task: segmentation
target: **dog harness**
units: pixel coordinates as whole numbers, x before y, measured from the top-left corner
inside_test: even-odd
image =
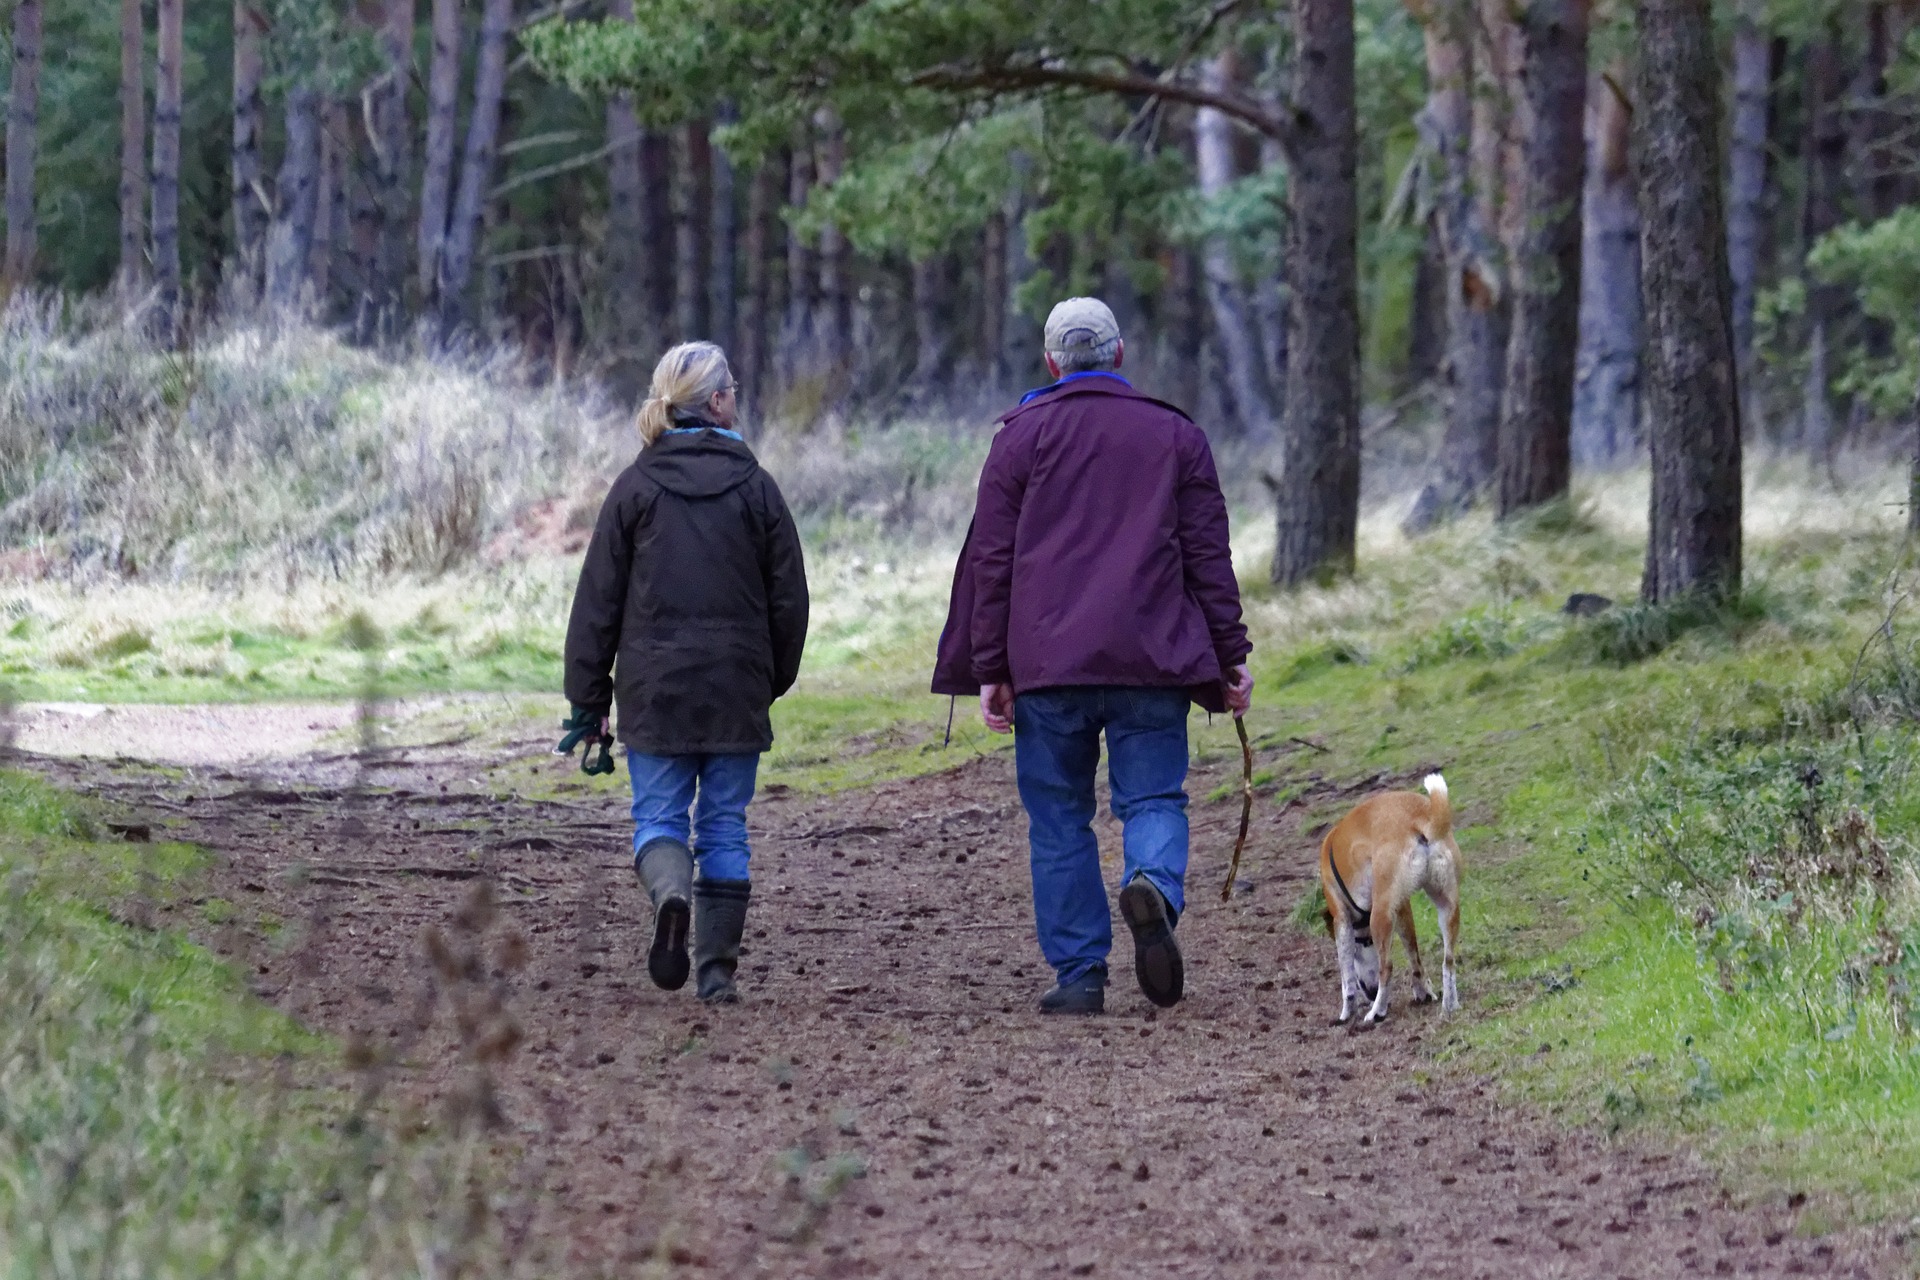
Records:
[[[1370,915],[1359,907],[1340,874],[1336,859],[1329,856],[1328,863],[1338,890],[1348,909],[1350,924],[1354,931],[1356,941],[1363,946],[1371,946],[1373,942],[1370,931]]]

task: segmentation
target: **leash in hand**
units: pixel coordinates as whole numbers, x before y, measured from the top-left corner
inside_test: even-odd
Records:
[[[567,733],[553,751],[555,755],[568,756],[584,741],[586,745],[581,758],[581,771],[589,776],[613,774],[617,769],[612,755],[614,740],[611,734],[599,733],[601,715],[589,709],[575,706],[571,717],[560,725]]]
[[[1244,718],[1236,716],[1235,723],[1242,751],[1243,767],[1242,813],[1228,873],[1222,889],[1221,900],[1225,902],[1230,900],[1249,832],[1253,800],[1253,759],[1250,741]]]

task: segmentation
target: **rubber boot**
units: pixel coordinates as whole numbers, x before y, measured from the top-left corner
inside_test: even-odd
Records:
[[[688,937],[691,912],[693,857],[685,844],[670,838],[658,838],[647,843],[636,855],[635,870],[654,907],[654,932],[648,956],[648,972],[655,985],[665,990],[677,990],[686,984],[689,973]]]
[[[734,1003],[739,999],[734,981],[750,895],[750,882],[742,880],[702,880],[693,888],[697,909],[694,922],[694,959],[697,971],[697,994],[702,1001],[713,1004]]]

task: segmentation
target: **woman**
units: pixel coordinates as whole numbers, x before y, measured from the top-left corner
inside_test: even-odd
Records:
[[[615,481],[601,511],[576,591],[566,643],[565,684],[578,724],[597,722],[605,736],[610,705],[618,703],[618,732],[632,776],[635,869],[654,906],[654,932],[647,965],[654,984],[673,991],[687,982],[689,925],[699,998],[714,1004],[737,1000],[734,978],[750,892],[745,811],[753,795],[760,755],[772,745],[769,705],[793,685],[800,665],[810,606],[800,540],[779,489],[735,430],[737,388],[722,350],[710,342],[677,345],[660,360],[637,421],[643,451]]]

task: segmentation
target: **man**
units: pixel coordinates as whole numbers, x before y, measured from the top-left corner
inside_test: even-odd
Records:
[[[1136,979],[1149,1001],[1169,1007],[1182,997],[1185,970],[1174,932],[1183,904],[1189,839],[1186,792],[1188,703],[1239,716],[1250,706],[1249,645],[1231,560],[1227,511],[1206,437],[1180,409],[1141,394],[1119,373],[1126,349],[1111,310],[1096,298],[1073,298],[1054,307],[1044,331],[1045,361],[1056,382],[1031,393],[1003,417],[980,480],[975,518],[960,559],[932,686],[937,694],[979,694],[984,722],[995,733],[1016,732],[1016,772],[1028,823],[1038,942],[1057,979],[1040,1012],[1088,1014],[1103,1012],[1112,927],[1092,823],[1101,733],[1106,735],[1113,812],[1123,823],[1125,860],[1118,906],[1134,940]]]

